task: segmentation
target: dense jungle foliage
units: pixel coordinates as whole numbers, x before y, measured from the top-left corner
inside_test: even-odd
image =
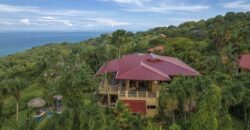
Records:
[[[205,20],[201,20],[197,22],[186,22],[178,26],[158,27],[145,32],[140,32],[134,33],[123,30],[118,30],[112,33],[103,34],[98,37],[77,43],[50,44],[43,46],[33,48],[24,52],[14,54],[8,56],[0,57],[0,129],[5,130],[103,130],[117,130],[121,129],[140,130],[158,130],[162,129],[177,130],[245,130],[250,129],[250,71],[244,70],[239,71],[238,59],[241,54],[250,53],[250,12],[240,13],[229,12],[224,16],[218,16]],[[201,73],[201,76],[195,77],[175,77],[170,83],[162,84],[162,88],[159,101],[160,106],[159,111],[159,115],[153,118],[141,118],[135,115],[131,115],[126,107],[118,103],[114,110],[105,109],[97,106],[97,97],[93,94],[97,88],[101,78],[94,75],[105,61],[120,57],[125,54],[136,53],[146,53],[148,48],[154,47],[158,45],[164,45],[165,49],[164,52],[154,52],[157,54],[176,57],[180,59]],[[63,95],[63,102],[65,109],[62,114],[54,114],[49,118],[45,118],[39,122],[34,121],[30,115],[32,110],[27,107],[27,102],[34,97],[43,97],[47,102],[48,107],[51,103],[52,96],[57,94]]]

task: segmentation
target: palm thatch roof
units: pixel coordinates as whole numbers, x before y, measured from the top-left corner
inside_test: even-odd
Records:
[[[28,107],[31,108],[38,108],[42,107],[46,105],[46,103],[44,99],[37,97],[39,98],[35,98],[29,101],[28,103]]]

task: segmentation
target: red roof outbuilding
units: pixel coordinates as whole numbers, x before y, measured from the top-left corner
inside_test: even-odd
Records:
[[[241,55],[239,60],[239,64],[241,68],[245,69],[250,70],[250,54],[244,54],[246,55]]]
[[[171,80],[171,77],[179,75],[190,76],[196,76],[200,74],[195,70],[180,60],[176,58],[172,57],[163,56],[152,54],[129,54],[131,55],[126,55],[119,59],[112,60],[103,65],[97,73],[97,75],[100,75],[105,73],[116,72],[116,79],[125,80],[151,80],[166,81]]]

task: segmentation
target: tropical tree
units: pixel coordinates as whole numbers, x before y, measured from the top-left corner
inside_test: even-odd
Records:
[[[144,125],[143,130],[162,130],[162,127],[158,124],[154,123],[152,120],[148,120],[146,123],[146,125]],[[178,129],[174,129],[172,130],[176,130]]]
[[[17,78],[8,79],[6,85],[7,85],[6,87],[9,94],[10,92],[13,96],[16,102],[16,121],[18,125],[19,115],[19,102],[21,97],[20,92],[20,91],[25,85],[24,79],[23,81],[21,78],[15,77]]]
[[[207,92],[205,92],[198,106],[198,110],[193,116],[191,121],[191,125],[190,130],[218,130],[219,126],[218,122],[219,120],[219,111],[221,107],[221,91],[219,87],[215,85],[211,85]]]
[[[172,124],[169,129],[172,130],[181,130],[181,127],[180,126],[176,124]]]
[[[170,112],[172,116],[172,122],[174,125],[175,121],[175,110],[179,109],[178,108],[178,101],[177,97],[175,93],[168,93],[166,94],[161,96],[160,99],[160,108],[163,109],[164,115],[168,115]]]

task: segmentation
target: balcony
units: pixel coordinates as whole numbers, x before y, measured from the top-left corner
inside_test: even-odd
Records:
[[[99,89],[98,90],[99,94],[104,95],[114,95],[118,97],[118,99],[155,99],[159,97],[159,91],[158,86],[152,86],[149,84],[146,88],[145,86],[143,87],[138,84],[137,85],[139,86],[132,86],[128,83],[125,84],[127,85],[118,84],[114,85],[103,82],[102,81],[99,85]]]
[[[159,93],[157,92],[140,91],[122,91],[118,90],[118,98],[157,98],[159,97]]]

